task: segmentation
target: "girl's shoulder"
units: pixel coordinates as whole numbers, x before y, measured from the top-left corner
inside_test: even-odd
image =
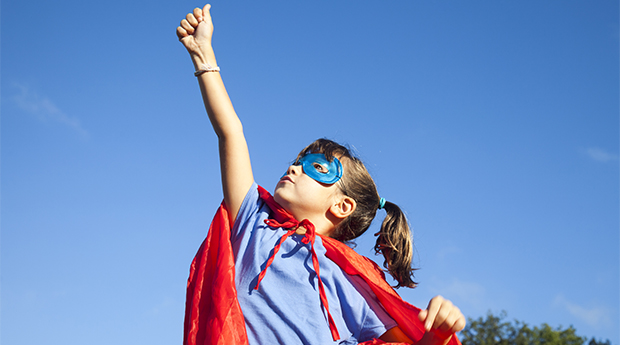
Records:
[[[259,187],[256,182],[253,182],[240,207],[233,227],[231,235],[233,240],[244,232],[244,229],[253,228],[257,225],[263,223],[259,220],[268,218],[270,210],[261,198],[259,191]]]

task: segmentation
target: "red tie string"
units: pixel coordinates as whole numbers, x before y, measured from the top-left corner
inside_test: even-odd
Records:
[[[260,283],[264,277],[268,268],[272,263],[283,242],[300,227],[307,229],[301,243],[310,244],[310,250],[314,269],[316,273],[318,281],[319,293],[321,303],[326,312],[331,333],[334,341],[340,339],[339,334],[332,316],[329,310],[328,302],[322,280],[320,276],[318,258],[315,251],[314,246],[316,235],[314,225],[307,219],[300,221],[296,220],[291,214],[280,206],[266,190],[259,186],[259,192],[274,214],[274,219],[266,219],[265,222],[270,228],[280,228],[289,229],[280,239],[273,249],[273,251],[266,263],[265,268],[260,272],[257,283],[254,289],[258,289]]]
[[[290,230],[282,236],[277,244],[274,246],[272,255],[271,255],[267,261],[264,269],[259,274],[257,283],[254,289],[257,290],[259,286],[260,283],[264,277],[266,273],[267,268],[270,266],[285,239],[295,232],[295,230]],[[267,221],[271,221],[271,219],[268,219],[264,221],[271,227],[273,227],[272,223],[271,223]]]

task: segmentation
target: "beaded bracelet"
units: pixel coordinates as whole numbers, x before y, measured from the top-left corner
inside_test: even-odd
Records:
[[[200,69],[199,69],[193,74],[197,77],[205,73],[210,72],[218,72],[220,71],[220,67],[212,67],[211,65],[207,64],[202,64]]]

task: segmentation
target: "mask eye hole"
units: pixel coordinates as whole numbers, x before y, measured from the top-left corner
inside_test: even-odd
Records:
[[[312,164],[313,166],[319,173],[326,174],[329,172],[327,168],[326,167],[322,165],[317,162],[316,162]]]
[[[332,163],[327,159],[324,154],[315,153],[317,154],[308,154],[296,160],[294,165],[301,165],[305,174],[316,181],[327,184],[332,184],[338,181],[342,176],[342,166],[338,159],[334,156]]]

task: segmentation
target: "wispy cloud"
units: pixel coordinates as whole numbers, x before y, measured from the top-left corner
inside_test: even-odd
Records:
[[[88,132],[82,127],[78,118],[70,116],[61,110],[48,98],[39,94],[26,85],[22,84],[13,84],[17,92],[12,98],[15,104],[22,110],[36,116],[41,121],[53,121],[65,125],[78,133],[82,137],[88,137]]]
[[[152,317],[157,317],[163,315],[168,315],[172,312],[174,312],[176,308],[182,305],[176,301],[176,300],[172,298],[166,297],[157,304],[148,309],[145,314]]]
[[[600,328],[611,324],[611,312],[607,307],[602,306],[587,308],[567,300],[562,294],[555,297],[554,303],[567,311],[573,316],[583,321],[594,328]]]
[[[591,147],[583,150],[587,156],[591,159],[595,161],[602,162],[607,162],[614,161],[618,160],[618,155],[610,153],[602,149],[595,147]]]
[[[443,260],[447,258],[451,257],[455,254],[461,254],[464,250],[460,247],[452,245],[453,246],[447,246],[440,249],[436,255],[439,260]]]
[[[457,278],[454,278],[449,286],[445,287],[446,294],[461,297],[459,298],[467,300],[473,305],[482,305],[483,300],[486,293],[486,289],[481,285],[477,283],[471,282],[463,281]]]
[[[467,309],[471,312],[485,313],[488,310],[492,304],[488,299],[486,288],[480,284],[455,278],[450,281],[444,281],[434,277],[430,286],[429,289],[444,296],[463,309]]]

